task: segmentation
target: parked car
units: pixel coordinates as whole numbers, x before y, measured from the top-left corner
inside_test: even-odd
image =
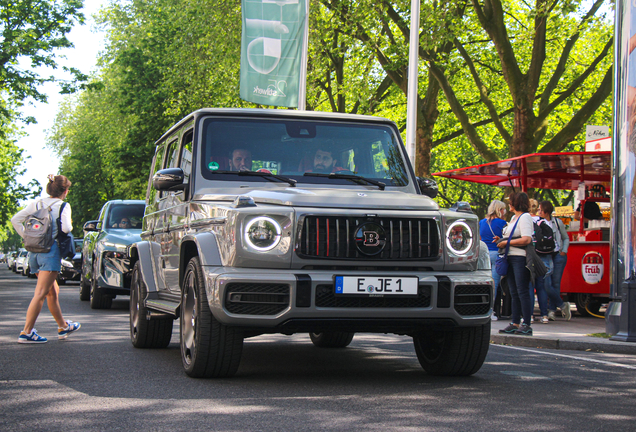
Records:
[[[31,252],[28,252],[24,262],[22,273],[23,276],[26,276],[30,278],[36,278],[36,274],[31,272],[30,265],[30,260]]]
[[[80,281],[81,277],[82,257],[82,253],[83,239],[74,239],[75,247],[75,254],[72,259],[61,259],[61,270],[57,277],[58,284],[64,284],[68,281]]]
[[[26,249],[20,249],[19,253],[15,260],[14,264],[13,269],[14,272],[19,273],[23,271],[23,268],[25,264],[28,252]]]
[[[13,266],[16,258],[18,254],[18,251],[11,251],[7,253],[7,257],[6,261],[7,267],[12,270],[13,270]]]
[[[84,233],[80,282],[80,300],[90,300],[90,306],[94,309],[106,309],[111,307],[113,298],[119,295],[129,295],[132,268],[130,264],[129,247],[141,239],[142,223],[145,206],[145,202],[141,200],[115,200],[105,203],[101,210],[99,219],[86,222],[83,227]]]
[[[138,348],[166,347],[171,341],[173,319],[179,320],[182,367],[190,377],[229,377],[239,368],[244,338],[268,333],[307,333],[316,347],[345,348],[357,332],[398,334],[411,337],[420,364],[429,374],[448,376],[472,375],[480,369],[488,352],[494,285],[488,259],[480,265],[478,219],[466,204],[443,210],[431,198],[438,192],[435,181],[416,178],[395,122],[376,117],[302,111],[254,109],[200,109],[173,126],[157,141],[148,184],[142,240],[129,248],[133,269],[130,304],[130,332],[132,345]]]

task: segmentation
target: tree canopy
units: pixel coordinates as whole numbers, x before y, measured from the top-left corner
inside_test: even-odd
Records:
[[[456,0],[449,2],[423,1],[421,7],[419,88],[417,110],[417,174],[427,176],[434,172],[537,151],[559,151],[581,148],[585,123],[610,124],[611,108],[612,24],[607,16],[605,1],[541,0],[529,4],[518,0]],[[62,107],[49,143],[62,156],[62,170],[82,191],[68,196],[76,214],[86,220],[95,218],[102,203],[111,198],[144,198],[155,140],[172,124],[190,112],[203,107],[255,107],[239,98],[241,16],[240,3],[226,0],[187,1],[183,0],[115,0],[100,13],[100,24],[107,29],[107,44],[91,86]],[[379,115],[392,119],[405,130],[410,1],[368,0],[312,0],[310,8],[310,41],[308,62],[307,109]],[[443,206],[462,199],[483,207],[504,191],[471,184],[459,184],[443,180],[439,201]]]
[[[44,77],[40,75],[42,70],[57,68],[56,50],[73,46],[66,36],[73,26],[79,23],[83,23],[84,17],[80,11],[83,4],[82,0],[1,0],[0,6],[0,226],[5,226],[7,221],[17,211],[19,201],[39,195],[41,189],[35,180],[25,185],[18,184],[16,179],[26,171],[20,167],[27,156],[16,144],[17,138],[21,136],[21,126],[23,121],[30,122],[34,119],[22,119],[18,111],[19,107],[29,101],[46,101],[46,95],[41,92],[40,85],[47,81],[53,81],[53,77]],[[68,69],[78,79],[83,78],[76,69]]]

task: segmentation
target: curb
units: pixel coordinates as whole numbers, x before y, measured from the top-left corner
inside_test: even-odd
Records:
[[[629,354],[636,355],[636,344],[630,343],[611,341],[599,338],[599,341],[587,341],[563,339],[552,339],[533,336],[534,337],[495,334],[491,334],[490,340],[491,344],[510,345],[523,347],[562,350],[592,351],[596,352],[620,354]]]

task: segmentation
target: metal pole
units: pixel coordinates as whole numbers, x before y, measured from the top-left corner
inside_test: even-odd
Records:
[[[636,157],[634,150],[636,143],[636,130],[630,130],[629,119],[628,83],[629,69],[635,66],[628,61],[630,54],[628,48],[631,35],[636,33],[631,17],[636,13],[636,6],[627,0],[618,0],[616,4],[615,24],[614,77],[614,97],[612,189],[612,214],[610,242],[610,297],[611,301],[605,315],[607,333],[612,334],[611,340],[630,342],[636,342],[636,241],[631,233],[636,229],[636,200],[635,173]]]
[[[308,39],[309,17],[309,0],[305,0],[305,11],[306,13],[304,30],[302,51],[301,60],[301,66],[299,80],[298,111],[299,110],[305,111],[306,107],[306,85],[307,73],[308,51]]]
[[[409,53],[408,76],[407,105],[406,145],[407,153],[413,166],[415,167],[416,157],[416,134],[417,112],[418,82],[419,40],[420,14],[420,0],[411,0],[411,13],[410,34]]]

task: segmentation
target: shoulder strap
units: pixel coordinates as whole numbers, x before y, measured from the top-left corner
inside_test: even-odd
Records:
[[[523,215],[523,213],[517,220],[511,232],[510,232],[506,246],[505,256],[506,255],[507,257],[509,250],[510,246],[510,242],[513,234],[519,221]]]
[[[59,214],[59,219],[61,219],[61,217],[63,210],[67,203],[66,202],[62,202],[62,206],[61,204]]]
[[[488,225],[490,230],[493,235],[494,238],[495,234],[493,230],[492,229],[490,221],[487,219],[486,218],[487,225]]]

